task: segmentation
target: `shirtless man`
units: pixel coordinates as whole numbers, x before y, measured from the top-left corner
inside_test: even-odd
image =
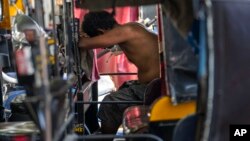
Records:
[[[133,63],[138,69],[138,81],[124,84],[120,87],[118,91],[111,94],[105,97],[103,101],[132,101],[143,100],[143,95],[147,84],[154,79],[159,77],[160,73],[158,44],[157,35],[149,31],[143,26],[137,23],[129,23],[122,25],[118,24],[110,13],[103,11],[99,12],[91,12],[85,15],[82,25],[83,32],[87,34],[90,37],[82,37],[79,43],[79,47],[86,49],[105,48],[109,47],[113,45],[119,45],[122,50],[125,54],[129,61]],[[124,110],[128,107],[133,105],[131,104],[101,104],[98,115],[101,121],[101,129],[102,133],[115,133],[122,122],[122,117]]]

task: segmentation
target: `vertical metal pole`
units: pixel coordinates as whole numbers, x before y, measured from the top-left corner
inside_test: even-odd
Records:
[[[52,9],[51,10],[52,14],[53,28],[53,32],[54,44],[55,60],[56,64],[55,62],[55,69],[54,69],[56,77],[57,76],[59,76],[58,65],[59,65],[57,60],[58,60],[56,56],[56,55],[58,52],[57,44],[56,39],[56,29],[55,14],[55,1],[53,0],[51,0],[51,5]]]
[[[51,105],[51,101],[52,97],[50,93],[49,83],[48,68],[48,62],[46,58],[47,58],[46,41],[44,36],[42,35],[39,39],[40,43],[39,47],[40,47],[41,58],[45,58],[43,59],[41,59],[41,63],[42,67],[41,72],[42,70],[41,76],[43,84],[41,88],[44,88],[43,91],[44,89],[43,93],[45,97],[45,123],[46,127],[45,136],[46,141],[52,141],[52,128]]]
[[[70,7],[69,0],[64,0],[63,9],[63,17],[64,21],[63,25],[64,31],[64,45],[66,48],[66,54],[67,64],[67,68],[66,70],[67,74],[73,73],[72,72],[72,66],[69,65],[72,64],[72,54],[70,48],[73,46],[71,42],[73,40],[69,37],[71,37],[70,28],[69,30],[70,24],[70,16],[71,18],[70,14],[71,10]]]
[[[44,131],[44,137],[46,141],[52,141],[52,129],[51,104],[51,100],[52,98],[50,92],[49,84],[48,65],[47,56],[46,41],[45,37],[42,33],[42,35],[39,35],[39,46],[41,58],[44,58],[42,59],[41,60],[41,76],[40,78],[42,83],[41,87],[38,88],[41,92],[45,98],[44,106],[45,118],[45,123],[46,131]],[[36,20],[39,25],[44,28],[44,15],[43,4],[43,0],[35,0],[35,7],[36,13],[35,11],[36,16]]]
[[[61,24],[63,24],[64,38],[63,36],[64,40],[64,44],[65,50],[66,61],[67,65],[66,70],[67,77],[70,77],[68,76],[72,73],[71,62],[72,54],[70,50],[70,46],[72,46],[72,44],[70,44],[69,33],[68,29],[69,25],[69,19],[70,11],[68,9],[68,2],[67,0],[63,0],[62,13],[62,18],[64,22]],[[72,95],[72,91],[71,93],[72,88],[70,88],[69,96],[67,97],[69,97],[70,105],[70,109],[69,114],[74,114],[74,107]],[[72,127],[71,130],[73,129],[73,122],[71,126]]]
[[[0,63],[0,122],[3,122],[5,118],[4,119],[4,114],[3,99],[3,82],[2,71],[2,67]]]
[[[206,119],[204,119],[204,127],[203,131],[200,131],[201,135],[198,137],[196,138],[202,141],[206,141],[209,140],[209,136],[211,131],[211,127],[210,127],[212,120],[214,97],[214,84],[215,80],[214,79],[215,75],[214,73],[215,69],[214,50],[214,35],[213,20],[214,22],[213,15],[213,7],[212,0],[205,0],[206,19],[204,20],[206,20],[207,42],[207,48],[206,48],[208,52],[207,61],[208,65],[207,66],[208,71],[207,89],[208,90],[207,95]]]
[[[64,23],[64,33],[66,51],[67,61],[68,61],[67,65],[67,74],[71,74],[72,72],[72,67],[73,61],[75,62],[76,70],[78,80],[77,87],[78,85],[77,100],[79,101],[83,101],[82,85],[80,63],[80,57],[79,50],[77,47],[77,41],[78,41],[76,36],[78,35],[77,31],[74,29],[77,29],[74,18],[74,2],[71,0],[64,0],[64,6],[63,13],[65,22]],[[76,106],[78,115],[77,116],[77,124],[80,125],[79,129],[83,129],[83,127],[85,122],[84,111],[84,105],[82,104],[77,104]],[[73,57],[72,51],[74,51],[74,55]],[[82,134],[85,132],[81,132]],[[71,59],[74,58],[74,60]]]
[[[98,101],[98,81],[96,81],[96,82],[92,84],[92,101]],[[97,114],[97,110],[98,110],[97,107],[97,103],[95,106],[94,112],[96,112],[95,114]]]
[[[35,14],[36,18],[35,18],[37,22],[40,26],[44,28],[45,27],[44,24],[44,15],[43,4],[43,0],[35,0]]]
[[[78,86],[77,101],[84,101],[84,97],[82,91],[82,82],[81,67],[81,63],[80,54],[78,46],[79,36],[78,30],[80,25],[79,24],[79,23],[80,22],[76,22],[74,14],[74,8],[75,6],[74,1],[71,0],[71,20],[72,26],[71,24],[73,30],[71,31],[73,32],[72,37],[74,54],[74,58],[76,69],[77,76],[78,80]],[[77,110],[78,116],[77,114],[78,120],[78,124],[81,126],[78,128],[83,129],[81,133],[80,131],[80,134],[84,134],[85,117],[84,108],[84,104],[77,104]]]

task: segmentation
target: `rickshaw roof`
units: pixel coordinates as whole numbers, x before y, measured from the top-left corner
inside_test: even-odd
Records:
[[[124,6],[132,6],[147,5],[159,3],[163,0],[81,0],[79,5],[78,6],[78,7],[83,8],[89,9],[92,10],[99,10],[107,8],[113,7],[114,5],[119,7]]]

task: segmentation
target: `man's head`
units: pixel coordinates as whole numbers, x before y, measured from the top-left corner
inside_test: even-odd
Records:
[[[113,15],[105,11],[99,11],[97,12],[89,12],[89,13],[85,15],[84,20],[82,24],[82,28],[83,32],[87,33],[89,35],[87,36],[93,37],[99,35],[103,33],[102,30],[108,30],[113,28],[115,24],[117,24],[116,20],[114,19]]]

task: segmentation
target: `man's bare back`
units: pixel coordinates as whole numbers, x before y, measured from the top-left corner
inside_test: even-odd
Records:
[[[129,23],[124,25],[115,25],[114,28],[107,30],[99,29],[103,34],[90,38],[81,38],[79,45],[80,48],[92,49],[97,48],[105,48],[117,44],[119,45],[125,54],[128,60],[135,64],[138,69],[138,78],[140,83],[147,83],[151,81],[156,78],[159,78],[160,73],[159,60],[159,53],[157,35],[149,31],[138,23]]]
[[[121,28],[126,27],[128,31],[128,33],[131,32],[130,34],[138,34],[132,39],[128,40],[124,43],[120,43],[119,45],[127,57],[129,61],[130,61],[137,66],[138,70],[138,78],[141,83],[147,83],[151,81],[155,78],[158,78],[160,73],[159,60],[159,53],[157,36],[153,33],[146,30],[143,26],[138,24],[139,23],[128,23],[130,24],[122,25],[124,26],[119,28]]]

